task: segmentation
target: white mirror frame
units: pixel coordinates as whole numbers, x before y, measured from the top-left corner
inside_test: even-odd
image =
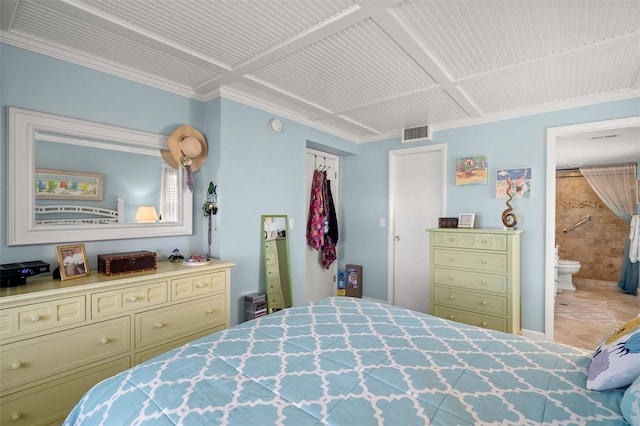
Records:
[[[8,107],[7,128],[7,246],[70,242],[159,237],[165,236],[192,235],[193,194],[186,189],[183,180],[183,172],[180,176],[179,221],[174,223],[130,224],[107,224],[99,225],[85,224],[69,226],[35,224],[35,140],[37,132],[44,132],[118,143],[123,145],[125,151],[133,152],[140,149],[168,149],[167,136],[139,131],[40,112]],[[132,205],[131,200],[125,200],[125,205]]]

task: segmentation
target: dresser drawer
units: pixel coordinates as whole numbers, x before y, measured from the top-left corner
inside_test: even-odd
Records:
[[[506,275],[498,275],[486,274],[478,272],[469,272],[453,269],[449,269],[433,268],[433,272],[434,282],[431,284],[440,284],[453,287],[466,288],[482,291],[488,291],[496,293],[507,294],[508,286],[508,280]]]
[[[216,332],[224,330],[226,327],[224,323],[215,327],[207,329],[197,333],[171,341],[169,343],[154,347],[150,349],[142,351],[136,353],[134,360],[135,365],[142,363],[171,350],[181,346],[202,337],[207,336]]]
[[[69,298],[52,300],[52,301],[22,306],[15,308],[4,309],[0,314],[0,336],[4,339],[15,337],[30,333],[50,330],[61,326],[84,322],[86,315],[85,296],[78,296]]]
[[[486,252],[438,249],[434,251],[434,266],[440,266],[496,273],[506,273],[508,265],[508,258],[506,254]]]
[[[177,300],[189,298],[200,295],[208,294],[212,294],[225,291],[227,285],[225,272],[214,272],[216,273],[211,273],[188,277],[180,279],[175,279],[171,281],[171,294],[172,300]]]
[[[35,339],[29,339],[15,343],[3,345],[0,358],[2,379],[0,383],[0,388],[3,392],[10,388],[75,368],[83,365],[126,352],[130,350],[130,317],[123,317],[56,333],[49,334]]]
[[[92,294],[91,310],[93,319],[147,307],[167,302],[167,281],[162,281],[121,289],[97,293]]]
[[[455,309],[438,305],[433,305],[433,315],[442,318],[448,319],[454,321],[489,329],[505,332],[507,332],[507,320],[504,318],[499,318]]]
[[[204,329],[226,323],[226,298],[222,294],[202,300],[182,303],[142,313],[135,315],[135,346],[137,350],[149,346],[162,343],[185,335],[195,333]]]
[[[92,368],[78,372],[62,378],[47,382],[41,385],[3,397],[0,401],[0,424],[32,426],[38,425],[61,424],[70,411],[86,392],[95,384],[130,367],[130,358],[127,357],[108,362]]]
[[[434,246],[457,248],[478,249],[482,249],[498,251],[506,251],[508,247],[506,235],[492,234],[467,233],[463,232],[434,232],[432,235]]]
[[[505,296],[483,294],[439,286],[433,286],[433,303],[480,313],[504,316],[508,316],[508,298]]]

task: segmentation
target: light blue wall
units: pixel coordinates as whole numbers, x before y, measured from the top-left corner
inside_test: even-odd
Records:
[[[86,242],[91,268],[96,269],[96,254],[132,250],[157,250],[160,259],[166,258],[175,247],[184,253],[205,252],[207,243],[206,220],[200,210],[209,180],[218,185],[219,213],[215,216],[212,255],[237,263],[232,272],[232,324],[243,320],[242,295],[264,289],[260,243],[260,215],[265,214],[286,214],[295,220],[295,228],[289,232],[295,303],[305,300],[305,229],[307,215],[305,153],[307,146],[341,155],[340,266],[351,263],[364,265],[364,297],[387,300],[387,230],[378,226],[379,219],[388,215],[388,150],[409,147],[396,139],[359,145],[283,118],[283,132],[273,133],[267,125],[272,114],[232,101],[219,98],[207,103],[202,103],[14,47],[0,43],[0,104],[3,108],[0,123],[1,140],[0,233],[0,259],[2,263],[38,259],[56,264],[55,245],[6,247],[6,105],[58,114],[168,135],[181,124],[189,124],[201,130],[208,140],[209,159],[194,176],[194,236],[182,237]],[[640,111],[639,99],[628,100],[434,133],[433,143],[448,144],[447,215],[476,211],[479,226],[500,227],[504,202],[494,199],[495,168],[533,167],[534,198],[513,202],[520,220],[519,227],[524,230],[522,258],[523,327],[528,330],[543,331],[545,170],[546,128],[637,115]],[[455,187],[453,174],[455,158],[477,154],[488,155],[490,179],[488,186]]]
[[[495,199],[495,169],[527,167],[533,168],[533,198],[514,200],[513,205],[519,219],[518,228],[522,230],[522,323],[525,330],[544,332],[544,261],[546,190],[546,128],[634,116],[640,114],[640,98],[625,100],[442,131],[434,133],[432,144],[447,143],[447,162],[446,215],[456,217],[463,212],[476,212],[476,227],[502,228],[501,213],[506,207],[504,200]],[[388,150],[412,147],[422,144],[401,144],[398,139],[360,145],[359,156],[344,158],[342,162],[343,191],[341,197],[343,211],[341,265],[352,263],[363,265],[363,296],[387,300],[387,229],[379,228],[379,218],[388,216]],[[489,181],[487,185],[455,186],[455,158],[487,154],[489,169]]]

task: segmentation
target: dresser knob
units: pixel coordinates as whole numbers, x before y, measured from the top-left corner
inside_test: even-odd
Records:
[[[450,300],[454,300],[456,298],[452,295],[450,295],[449,298]]]
[[[10,417],[11,421],[15,422],[20,420],[22,418],[22,414],[24,414],[20,411],[15,411],[17,412],[13,412]]]
[[[453,242],[454,240],[453,236],[452,238],[451,236],[449,239],[449,242]]]
[[[489,283],[485,280],[484,280],[480,282],[482,283],[480,284],[486,285]]]
[[[454,276],[449,276],[449,280],[454,280]]]
[[[487,240],[485,239],[484,238],[481,242],[483,243],[481,244],[487,244]]]
[[[164,326],[165,325],[161,322],[158,322],[154,324],[154,328],[159,329],[163,328]]]
[[[205,312],[205,314],[209,315],[214,313],[214,309],[210,309],[212,308],[208,309]]]
[[[482,326],[487,326],[487,322],[485,321],[483,321],[482,324]]]
[[[482,305],[486,306],[488,303],[487,301],[482,301]]]
[[[447,259],[450,261],[453,261],[454,259],[455,258],[451,256]]]
[[[41,317],[41,315],[40,314],[36,314],[34,315],[30,318],[31,322],[35,323],[36,322],[40,321]]]
[[[488,263],[487,260],[483,259],[482,262],[482,264],[487,264]]]
[[[99,339],[99,343],[102,345],[107,345],[105,344],[109,343],[109,339],[106,337],[102,337]]]
[[[16,370],[20,369],[23,365],[22,361],[13,361],[10,367],[12,370]]]
[[[202,283],[197,283],[195,287],[198,288],[203,288],[205,285]]]
[[[128,302],[136,302],[138,298],[136,297],[138,296],[131,296],[127,298]]]
[[[454,315],[452,314],[450,314],[449,317],[449,319],[453,320],[454,319]]]

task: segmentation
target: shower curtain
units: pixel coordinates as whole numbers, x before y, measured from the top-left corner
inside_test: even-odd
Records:
[[[607,207],[618,216],[630,224],[629,236],[633,237],[632,219],[636,213],[637,189],[637,164],[632,163],[620,165],[600,166],[581,167],[580,171],[594,191]],[[626,293],[636,295],[640,279],[639,267],[640,262],[630,260],[629,252],[638,249],[631,244],[638,244],[638,238],[626,238],[624,255],[622,261],[621,277],[618,286]]]

